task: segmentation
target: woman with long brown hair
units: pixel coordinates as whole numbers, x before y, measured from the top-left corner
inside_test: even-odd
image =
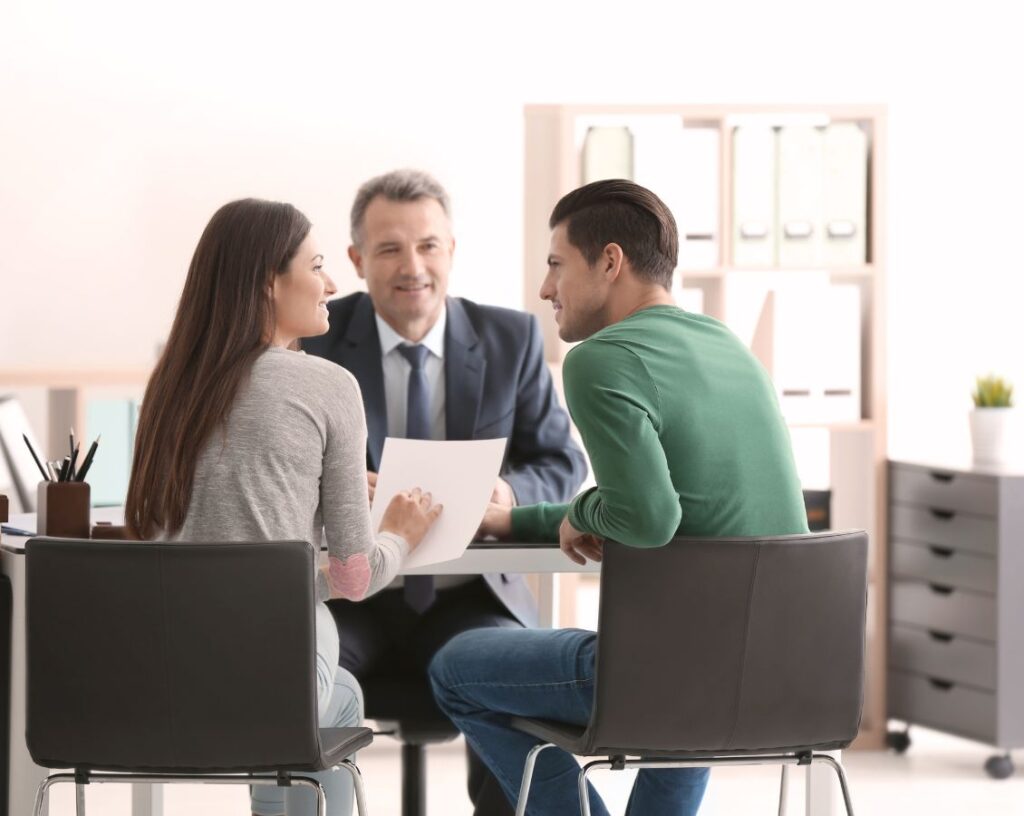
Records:
[[[294,351],[299,339],[328,331],[327,298],[336,293],[307,218],[290,204],[248,199],[228,203],[213,215],[195,250],[166,347],[149,381],[142,405],[126,506],[126,523],[136,538],[176,540],[304,540],[328,543],[329,567],[317,573],[317,673],[320,722],[323,727],[354,725],[361,721],[361,693],[356,679],[338,665],[338,634],[324,599],[361,600],[389,583],[442,509],[416,488],[392,498],[376,534],[371,527],[365,463],[366,428],[360,391],[354,377],[336,364]],[[278,787],[259,787],[253,791],[253,812],[262,816],[313,814],[314,798],[308,790],[289,788],[282,800]],[[351,810],[351,780],[345,772],[316,774],[325,788],[331,816],[347,816]]]

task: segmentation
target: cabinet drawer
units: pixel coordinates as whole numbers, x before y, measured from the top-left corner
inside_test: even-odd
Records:
[[[895,577],[918,579],[923,582],[931,583],[992,594],[996,594],[997,582],[996,560],[936,545],[917,544],[894,539],[891,550],[891,574]]]
[[[891,671],[889,675],[889,715],[912,724],[918,724],[991,743],[995,743],[995,720],[996,706],[994,694],[905,672]]]
[[[894,669],[994,691],[996,687],[996,651],[995,646],[944,633],[894,625],[890,631],[890,665]]]
[[[890,618],[894,624],[903,623],[953,634],[964,635],[991,642],[996,641],[996,606],[994,597],[953,588],[946,588],[931,584],[902,580],[892,580]]]
[[[895,503],[890,506],[890,530],[893,538],[908,539],[919,542],[944,546],[994,556],[998,549],[998,535],[997,524],[994,518],[972,515],[948,508],[911,506]]]
[[[998,479],[991,477],[899,465],[893,465],[891,469],[891,494],[893,501],[947,510],[964,512],[985,516],[996,516],[998,508]]]

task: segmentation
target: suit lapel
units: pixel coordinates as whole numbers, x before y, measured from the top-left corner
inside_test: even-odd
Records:
[[[447,301],[447,318],[445,335],[445,401],[446,435],[449,440],[467,440],[473,438],[481,400],[486,363],[482,350],[478,347],[478,338],[460,301],[450,297]]]
[[[342,341],[340,351],[340,363],[354,375],[360,384],[366,417],[367,429],[367,467],[375,472],[379,469],[382,450],[387,431],[387,417],[381,357],[381,348],[371,300],[365,294],[356,306]]]

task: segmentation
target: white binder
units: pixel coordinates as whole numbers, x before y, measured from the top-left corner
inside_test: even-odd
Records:
[[[778,140],[778,265],[782,268],[803,268],[821,265],[822,255],[823,129],[809,126],[787,126],[780,129]]]
[[[828,126],[823,135],[823,220],[822,263],[832,267],[854,267],[866,263],[867,170],[867,135],[856,123],[838,123]]]
[[[633,136],[629,128],[624,126],[593,126],[588,129],[584,142],[582,153],[582,180],[584,184],[605,179],[633,179],[634,148],[633,143]]]
[[[732,243],[733,265],[737,267],[770,267],[774,265],[776,253],[775,238],[775,132],[770,126],[745,125],[736,128],[733,133],[733,208]]]
[[[822,285],[778,288],[766,300],[752,343],[752,349],[770,373],[776,388],[782,413],[789,423],[821,424],[858,421],[861,417],[860,364],[861,327],[860,322],[860,291],[855,285]]]
[[[680,236],[680,248],[679,267],[684,270],[706,270],[718,267],[720,262],[719,242],[720,176],[719,156],[720,146],[719,129],[710,127],[683,128],[681,136],[682,182],[679,199],[679,212],[674,211]]]
[[[631,119],[630,128],[634,137],[634,163],[632,180],[654,192],[668,207],[676,222],[680,241],[680,258],[682,257],[683,237],[683,225],[688,214],[686,203],[686,180],[684,176],[683,120],[679,116],[652,115]]]

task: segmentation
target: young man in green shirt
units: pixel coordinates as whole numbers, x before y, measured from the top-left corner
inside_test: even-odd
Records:
[[[491,505],[483,531],[518,540],[559,540],[562,550],[574,561],[600,560],[604,538],[639,547],[662,547],[677,535],[710,537],[794,534],[808,531],[788,433],[769,377],[747,348],[721,322],[676,308],[670,290],[678,253],[678,235],[672,214],[653,193],[629,181],[611,180],[591,183],[565,196],[552,211],[548,273],[539,295],[553,304],[562,340],[582,342],[568,353],[563,368],[566,402],[592,463],[596,485],[566,505],[542,504],[509,509]],[[517,798],[525,756],[538,741],[507,726],[507,714],[587,724],[592,704],[595,634],[578,630],[469,631],[454,638],[435,657],[429,670],[437,702],[495,774],[512,803]],[[630,801],[629,814],[696,814],[707,783],[707,769],[640,770]],[[539,756],[531,800],[530,815],[575,812],[578,765],[570,755],[550,749]],[[598,794],[590,788],[593,814],[607,814]]]

